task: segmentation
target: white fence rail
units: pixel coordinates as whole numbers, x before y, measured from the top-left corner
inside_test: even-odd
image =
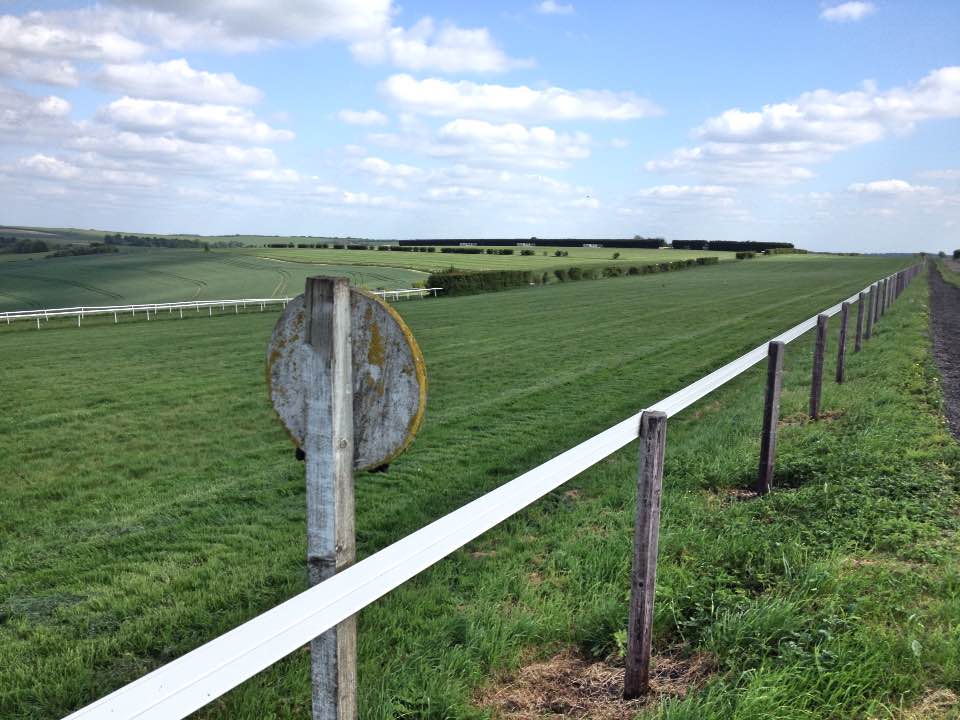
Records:
[[[266,307],[281,305],[285,307],[291,298],[248,298],[242,299],[182,301],[177,302],[98,306],[82,306],[0,312],[0,323],[12,324],[14,321],[35,320],[39,329],[41,320],[45,321],[58,318],[76,318],[78,326],[83,318],[99,316],[113,316],[115,324],[123,314],[135,317],[139,313],[148,319],[163,312],[170,314],[177,313],[182,317],[185,311],[199,313],[205,308],[210,316],[217,307],[222,311],[232,307],[237,314],[242,309],[259,308],[262,312]],[[431,295],[435,297],[443,288],[417,288],[373,291],[372,293],[386,300],[395,300],[426,297]]]
[[[132,720],[178,720],[192,713],[384,596],[384,595],[637,438],[641,411],[578,445],[372,555],[323,582],[158,669],[68,716],[67,720],[117,719]],[[647,408],[673,416],[768,357],[767,342],[679,391]],[[788,344],[816,326],[816,315],[773,339]],[[822,312],[830,317],[840,312],[841,302]],[[845,301],[857,302],[858,293]]]

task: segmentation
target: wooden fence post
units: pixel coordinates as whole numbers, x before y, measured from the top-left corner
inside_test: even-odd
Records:
[[[872,286],[868,292],[868,297],[867,304],[865,308],[866,318],[866,328],[864,336],[865,340],[870,340],[873,334],[874,316],[873,310],[875,298],[874,286]]]
[[[817,317],[817,328],[813,364],[810,404],[810,418],[818,421],[822,396],[822,383],[827,331],[829,319],[827,315],[822,314]]]
[[[317,379],[311,384],[307,402],[305,454],[307,497],[308,574],[311,587],[325,580],[355,562],[353,463],[354,459],[350,290],[348,278],[307,278],[305,295],[306,341],[314,350],[309,359],[315,366],[308,376]],[[352,617],[311,641],[313,720],[354,720],[357,714],[356,695],[356,618]]]
[[[841,307],[841,312],[839,336],[839,344],[837,360],[836,377],[836,382],[841,385],[845,380],[846,339],[850,305],[848,302],[844,302]]]
[[[624,699],[634,699],[649,692],[649,669],[651,654],[651,640],[659,533],[663,469],[667,424],[667,416],[664,412],[644,411],[640,417],[638,489],[636,512],[634,546],[624,689]]]
[[[786,345],[782,342],[770,342],[768,350],[768,369],[761,441],[759,473],[755,489],[758,494],[766,494],[771,491],[775,464],[777,436],[782,385],[783,359]]]
[[[862,349],[864,326],[864,306],[866,297],[864,291],[858,294],[858,304],[856,326],[856,332],[854,353],[860,353]]]

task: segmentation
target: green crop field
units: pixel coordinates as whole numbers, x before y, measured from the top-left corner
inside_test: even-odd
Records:
[[[269,405],[263,375],[265,349],[276,314],[253,314],[153,322],[0,328],[5,390],[0,396],[0,671],[0,718],[58,718],[289,598],[305,587],[304,472]],[[847,384],[825,386],[823,423],[804,422],[812,342],[809,335],[788,346],[776,491],[763,500],[745,500],[733,491],[752,482],[757,464],[764,369],[756,368],[669,422],[655,618],[655,651],[676,659],[698,656],[707,674],[686,696],[652,706],[647,714],[671,720],[899,718],[935,691],[960,691],[960,545],[957,541],[960,452],[944,426],[938,382],[928,351],[925,278],[919,277],[883,320],[863,353],[850,356]],[[427,417],[419,439],[386,473],[357,476],[358,552],[363,557],[663,397],[908,261],[880,258],[809,257],[728,263],[677,273],[564,284],[398,305],[422,346],[430,384]],[[484,718],[494,711],[482,702],[521,665],[567,652],[615,665],[626,622],[637,449],[631,445],[360,613],[360,706],[363,719]],[[301,718],[309,716],[309,658],[303,648],[198,713],[203,718]]]
[[[215,251],[125,248],[123,253],[42,259],[17,262],[0,262],[0,311],[48,307],[125,304],[203,299],[281,297],[300,292],[307,275],[324,274],[350,277],[354,284],[370,288],[405,288],[428,277],[424,273],[402,268],[349,266],[336,264],[320,266],[289,263],[243,255],[223,250]],[[21,258],[34,256],[0,255],[0,258]]]
[[[587,267],[657,263],[700,257],[718,257],[722,260],[734,259],[735,253],[712,251],[694,251],[666,249],[606,248],[549,248],[545,247],[525,248],[516,247],[495,249],[513,249],[514,255],[443,253],[439,247],[432,253],[396,251],[281,248],[255,248],[239,250],[235,252],[302,263],[329,263],[386,265],[433,272],[454,266],[466,270],[549,270],[574,266]],[[524,249],[534,250],[534,255],[523,256],[519,253]],[[570,253],[565,257],[554,256],[556,249]],[[615,253],[620,256],[613,260]]]

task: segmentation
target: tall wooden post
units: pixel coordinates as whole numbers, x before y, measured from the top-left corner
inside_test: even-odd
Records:
[[[663,470],[667,423],[666,413],[645,411],[640,418],[640,434],[638,484],[633,561],[624,688],[624,699],[638,698],[649,691],[649,668],[651,655],[652,627],[659,533]]]
[[[844,302],[841,307],[841,312],[839,336],[839,343],[836,372],[836,382],[841,385],[845,379],[846,340],[850,305],[848,302]]]
[[[864,292],[860,292],[858,298],[858,302],[856,326],[856,332],[854,352],[857,353],[861,352],[862,348],[864,327],[864,306],[866,297]]]
[[[809,416],[813,420],[818,420],[819,416],[822,394],[822,386],[824,359],[828,324],[828,315],[820,314],[817,319],[817,327],[813,363],[812,379]]]
[[[354,458],[350,290],[347,278],[307,278],[305,292],[306,342],[314,351],[308,357],[315,366],[310,374],[316,381],[308,386],[305,449],[307,516],[307,554],[309,582],[312,587],[355,562],[353,462]],[[311,641],[313,720],[354,720],[357,716],[356,693],[356,618],[352,617]]]
[[[874,316],[875,292],[875,286],[870,287],[867,303],[865,310],[866,314],[866,328],[864,337],[867,341],[873,336]]]
[[[775,465],[778,426],[782,385],[783,359],[786,345],[782,342],[770,342],[768,350],[768,367],[761,442],[759,472],[755,489],[758,494],[766,494],[771,491]]]

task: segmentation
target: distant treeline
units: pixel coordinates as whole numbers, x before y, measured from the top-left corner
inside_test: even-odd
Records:
[[[224,241],[210,242],[186,238],[170,237],[142,236],[116,233],[104,235],[104,244],[118,246],[157,247],[176,249],[197,249],[210,247],[215,248],[227,248],[244,247],[244,243],[237,241]]]
[[[270,243],[263,246],[267,248],[288,248],[311,249],[333,249],[356,250],[381,250],[386,248],[386,246],[380,245],[360,244],[338,243],[300,243],[286,242],[284,243]]]
[[[527,245],[547,247],[574,247],[593,246],[616,248],[657,248],[667,246],[667,242],[662,238],[643,238],[638,236],[632,239],[552,239],[526,238],[502,239],[480,239],[476,240],[454,239],[402,240],[396,242],[401,246],[458,246],[468,243],[485,246],[510,246]]]
[[[794,253],[806,253],[797,249],[790,243],[778,242],[688,240],[675,240],[669,243],[662,238],[645,238],[638,236],[632,239],[542,239],[538,238],[488,239],[441,239],[401,240],[375,244],[342,242],[293,243],[289,242],[266,244],[267,248],[331,249],[421,252],[434,252],[437,247],[441,247],[441,252],[471,254],[496,254],[484,248],[508,247],[615,248],[653,249],[670,248],[676,249],[739,252],[765,252],[769,254]]]
[[[47,258],[70,257],[75,256],[105,254],[115,253],[120,252],[118,248],[113,246],[100,243],[92,243],[88,245],[75,245],[63,246],[56,251],[46,256]]]
[[[762,252],[772,250],[793,250],[794,246],[790,243],[774,242],[728,241],[686,240],[673,240],[671,246],[675,249],[745,252]]]
[[[42,240],[26,238],[10,237],[0,237],[0,254],[14,254],[37,253],[47,252],[51,249],[48,243]]]

